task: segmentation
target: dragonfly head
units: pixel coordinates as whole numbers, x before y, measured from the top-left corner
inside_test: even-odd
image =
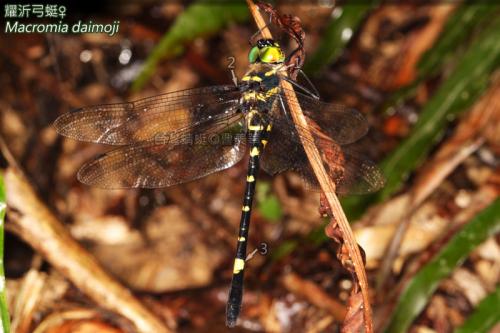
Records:
[[[253,48],[249,51],[249,63],[256,63],[258,62],[272,64],[282,64],[285,60],[285,56],[283,51],[278,43],[271,39],[260,39]]]

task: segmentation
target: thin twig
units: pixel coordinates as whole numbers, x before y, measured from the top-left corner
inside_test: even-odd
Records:
[[[314,141],[306,119],[301,109],[294,93],[287,93],[286,97],[292,117],[298,131],[308,159],[329,204],[336,222],[337,222],[342,233],[351,257],[361,290],[364,306],[365,329],[367,333],[373,332],[371,305],[369,301],[368,286],[367,278],[361,254],[358,247],[346,216],[335,193],[336,188],[324,167],[321,156],[316,146],[308,143]],[[247,0],[248,6],[263,37],[272,39],[272,35],[266,25],[264,20],[257,7],[251,0]],[[281,87],[287,91],[293,91],[293,86],[285,80],[281,80]]]
[[[311,303],[320,308],[327,310],[337,321],[341,321],[346,317],[347,309],[345,305],[327,295],[320,286],[311,281],[304,280],[296,274],[292,272],[285,275],[282,280],[283,284],[289,291],[306,299]]]
[[[46,274],[40,272],[34,269],[31,269],[25,274],[20,287],[15,296],[15,302],[12,311],[12,324],[11,328],[12,332],[21,333],[25,333],[31,331],[30,328],[34,319],[36,311],[42,296],[42,292],[45,285],[47,277]]]
[[[10,221],[18,235],[29,244],[60,272],[98,304],[127,318],[136,326],[138,332],[145,333],[167,333],[172,332],[125,287],[103,270],[95,258],[73,239],[67,230],[39,197],[23,173],[1,136],[0,137],[0,150],[7,159],[10,166],[5,172],[4,177],[5,185],[9,192],[7,199],[8,207],[12,212]]]

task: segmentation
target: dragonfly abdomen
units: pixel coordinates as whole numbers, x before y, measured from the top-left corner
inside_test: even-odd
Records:
[[[246,180],[245,194],[243,200],[239,232],[237,242],[237,248],[236,255],[233,267],[233,275],[226,312],[226,324],[230,327],[234,327],[240,312],[243,293],[243,287],[245,260],[247,255],[247,247],[252,207],[257,177],[259,169],[259,162],[262,151],[265,146],[271,127],[265,120],[257,109],[251,109],[246,116],[247,122],[247,133],[249,144],[249,158],[247,175]]]

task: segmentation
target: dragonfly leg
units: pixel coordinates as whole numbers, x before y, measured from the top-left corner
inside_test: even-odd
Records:
[[[320,99],[319,94],[319,93],[315,87],[311,82],[304,72],[301,70],[299,70],[299,73],[301,73],[308,83],[312,89],[313,91],[308,90],[307,88],[293,80],[290,79],[286,77],[282,78],[286,81],[290,83],[315,99],[318,100]]]

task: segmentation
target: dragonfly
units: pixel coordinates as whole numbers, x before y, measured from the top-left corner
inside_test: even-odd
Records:
[[[360,194],[376,191],[384,185],[383,176],[375,164],[349,148],[350,144],[364,136],[369,128],[362,113],[339,104],[324,103],[306,90],[301,92],[280,87],[280,81],[288,78],[284,51],[276,41],[269,39],[259,39],[248,53],[249,69],[237,85],[221,85],[177,91],[129,102],[84,107],[61,115],[53,125],[61,135],[81,141],[118,146],[86,164],[78,171],[77,177],[82,183],[107,189],[124,188],[163,188],[191,181],[231,167],[248,155],[248,166],[231,284],[226,310],[226,325],[234,327],[241,310],[245,264],[252,206],[259,169],[275,175],[291,170],[300,174],[308,186],[314,189],[319,187],[304,149],[305,144],[315,144],[325,157],[323,163],[340,194]],[[296,95],[295,103],[304,111],[313,138],[302,135],[304,129],[294,123],[291,117],[292,106],[288,94]]]

